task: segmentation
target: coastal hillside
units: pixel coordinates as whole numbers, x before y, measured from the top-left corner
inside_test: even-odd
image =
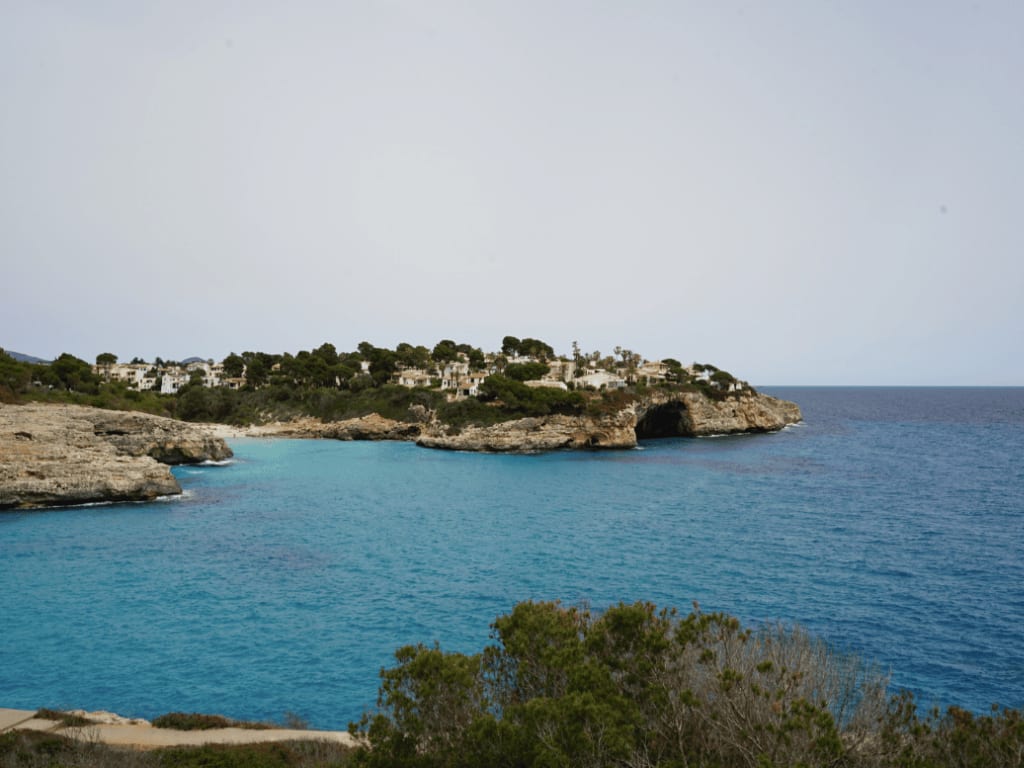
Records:
[[[57,401],[121,410],[140,410],[188,421],[220,423],[248,427],[266,425],[269,431],[351,439],[412,439],[425,446],[469,450],[548,450],[554,448],[625,448],[647,438],[772,431],[801,419],[799,407],[761,395],[750,384],[711,364],[684,364],[673,358],[650,360],[628,348],[616,347],[611,355],[583,351],[575,341],[569,354],[559,354],[543,340],[505,336],[498,351],[490,352],[445,338],[431,348],[403,343],[390,350],[362,341],[354,351],[340,352],[330,343],[294,353],[233,352],[221,361],[194,359],[179,363],[165,360],[120,362],[114,353],[102,353],[93,365],[65,353],[48,365],[22,363],[0,353],[0,402]]]

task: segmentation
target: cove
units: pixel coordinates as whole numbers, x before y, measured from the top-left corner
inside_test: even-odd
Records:
[[[439,641],[447,650],[478,651],[488,640],[488,624],[519,601],[557,599],[599,608],[619,601],[647,600],[688,610],[693,600],[751,623],[776,619],[799,622],[836,644],[874,659],[926,702],[955,703],[980,711],[994,701],[1019,708],[1024,702],[1024,527],[1021,514],[1024,399],[1020,391],[846,390],[781,391],[804,408],[806,425],[773,434],[714,438],[644,440],[638,450],[494,455],[427,450],[408,443],[348,443],[326,440],[237,440],[232,466],[175,468],[186,495],[178,501],[16,513],[0,515],[0,608],[6,638],[0,648],[0,703],[13,707],[85,707],[147,717],[173,710],[215,712],[241,718],[278,719],[291,710],[322,729],[344,727],[375,701],[378,670],[401,644]]]

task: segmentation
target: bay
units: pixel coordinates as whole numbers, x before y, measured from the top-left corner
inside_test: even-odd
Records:
[[[448,650],[475,651],[488,641],[488,624],[522,599],[554,599],[601,608],[622,600],[727,611],[752,624],[776,619],[800,623],[842,648],[860,653],[892,671],[894,686],[911,688],[925,703],[956,704],[983,712],[989,704],[1024,705],[1024,388],[776,388],[765,390],[800,403],[806,422],[773,435],[648,441],[635,451],[506,456],[430,451],[405,443],[233,440],[237,460],[227,467],[177,467],[186,497],[153,503],[0,514],[0,706],[86,707],[148,717],[172,710],[215,712],[241,718],[279,720],[289,710],[321,728],[343,728],[374,702],[378,671],[402,643],[438,642]]]

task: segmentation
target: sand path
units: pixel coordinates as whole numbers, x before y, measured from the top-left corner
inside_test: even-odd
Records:
[[[35,717],[35,710],[0,709],[0,733],[12,730],[31,730],[54,733],[83,741],[147,749],[178,746],[197,746],[205,744],[243,744],[294,740],[335,742],[355,747],[357,741],[347,732],[286,729],[261,729],[225,728],[189,731],[155,728],[145,720],[129,720],[110,713],[99,712],[84,714],[97,722],[82,726],[66,726],[58,721]]]

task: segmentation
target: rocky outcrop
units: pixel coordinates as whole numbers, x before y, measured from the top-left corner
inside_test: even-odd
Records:
[[[458,450],[494,452],[540,452],[561,449],[583,449],[628,448],[636,445],[635,416],[626,410],[612,415],[599,418],[580,416],[576,417],[559,415],[518,419],[484,427],[471,427],[455,430],[444,424],[435,423],[418,438],[417,444],[425,447]]]
[[[637,420],[636,429],[639,438],[679,436],[690,437],[776,431],[803,419],[798,404],[761,394],[747,393],[740,396],[716,400],[695,392],[670,393],[656,392],[637,401],[632,408]]]
[[[181,421],[132,412],[96,410],[89,409],[93,413],[89,416],[95,435],[106,440],[122,455],[134,457],[148,456],[163,464],[173,465],[225,460],[233,455],[231,450],[222,439],[214,437],[206,430]]]
[[[355,440],[415,440],[421,433],[420,423],[394,420],[373,413],[362,417],[332,422],[324,422],[311,418],[301,418],[286,422],[279,422],[261,425],[247,430],[246,434],[263,437],[316,438],[334,439],[346,441]]]
[[[801,420],[801,412],[796,404],[764,395],[749,393],[736,397],[714,400],[695,392],[657,392],[639,399],[617,413],[606,416],[552,416],[520,419],[485,427],[472,427],[456,430],[436,422],[422,432],[416,443],[425,447],[473,451],[502,452],[536,452],[560,449],[599,449],[636,447],[638,439],[681,436],[688,437],[774,431]]]
[[[130,412],[121,412],[66,405],[0,405],[0,509],[67,505],[94,502],[150,500],[159,496],[181,493],[181,488],[166,465],[224,460],[233,454],[223,439],[213,437],[202,427],[165,418]]]
[[[752,392],[717,400],[698,392],[674,392],[655,390],[611,414],[574,416],[557,415],[516,419],[487,426],[469,426],[458,428],[440,421],[426,411],[411,413],[408,422],[388,419],[375,414],[337,422],[323,422],[310,418],[251,427],[244,433],[251,436],[326,438],[344,440],[413,440],[422,447],[465,451],[530,453],[564,449],[618,449],[635,447],[638,440],[662,437],[696,437],[712,435],[775,431],[802,419],[801,411],[796,404]]]

